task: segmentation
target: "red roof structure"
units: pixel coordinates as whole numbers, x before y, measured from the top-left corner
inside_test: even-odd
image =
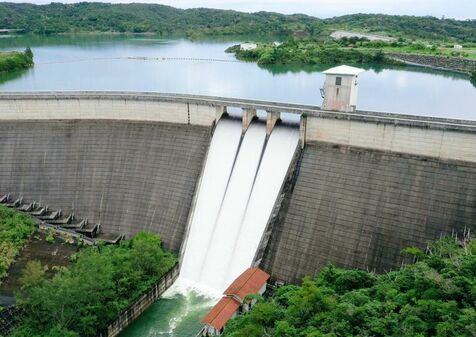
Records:
[[[202,319],[202,323],[209,325],[219,331],[223,328],[228,321],[232,318],[234,313],[239,309],[240,305],[236,300],[230,297],[223,297],[212,309],[205,318]]]
[[[220,331],[239,309],[242,304],[244,299],[247,295],[259,293],[270,277],[270,275],[258,268],[249,268],[244,272],[226,289],[222,298],[202,320],[202,323],[213,327],[215,330]]]
[[[239,276],[224,292],[225,295],[230,296],[234,296],[238,297],[242,302],[246,296],[252,294],[256,294],[266,283],[270,277],[270,275],[258,268],[249,268]]]

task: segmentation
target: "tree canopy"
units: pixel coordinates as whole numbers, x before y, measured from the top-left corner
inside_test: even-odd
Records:
[[[383,337],[424,337],[428,336],[445,337],[476,336],[476,240],[460,242],[452,238],[444,238],[430,245],[426,254],[417,248],[404,250],[413,255],[418,262],[404,266],[398,270],[379,275],[367,271],[342,269],[331,266],[324,267],[315,279],[305,278],[301,286],[290,285],[277,289],[271,299],[259,303],[248,313],[231,320],[226,326],[224,337],[338,337],[343,336],[364,337],[368,336]]]
[[[176,262],[175,256],[163,250],[160,238],[155,234],[138,233],[133,239],[124,241],[117,245],[102,245],[84,248],[75,255],[71,267],[59,270],[51,280],[46,277],[42,267],[37,261],[28,264],[22,275],[22,289],[17,295],[17,304],[23,311],[21,322],[11,335],[13,337],[79,337],[96,336],[97,332],[105,328],[125,309],[172,268]]]
[[[241,50],[240,45],[236,45],[225,50],[230,53],[234,53],[237,59],[248,61],[256,61],[259,65],[280,64],[304,64],[308,65],[321,64],[328,64],[328,65],[345,63],[350,64],[384,64],[391,65],[398,64],[394,60],[387,58],[381,50],[361,50],[345,48],[340,48],[339,44],[335,43],[319,43],[308,40],[297,41],[291,40],[279,45],[267,44],[259,44],[255,50]]]
[[[24,52],[19,52],[15,51],[9,52],[0,52],[0,73],[5,73],[28,68],[33,66],[33,54],[30,48],[28,46]]]
[[[13,261],[18,255],[23,246],[35,230],[35,225],[34,221],[31,217],[0,205],[0,282],[7,274],[8,269]],[[0,56],[0,66],[2,61]]]
[[[440,19],[433,17],[397,16],[374,14],[360,14],[324,19],[320,19],[302,14],[286,15],[268,12],[246,13],[229,10],[222,10],[201,8],[191,9],[179,9],[163,5],[134,3],[128,4],[116,4],[83,2],[70,4],[54,3],[43,5],[12,3],[2,2],[0,6],[0,28],[21,29],[26,32],[43,34],[85,32],[130,32],[135,33],[152,32],[165,35],[176,34],[187,34],[191,37],[218,35],[232,35],[249,34],[261,36],[278,35],[288,38],[292,36],[313,38],[328,36],[331,31],[341,29],[388,34],[392,36],[421,39],[476,42],[476,20],[465,20]]]

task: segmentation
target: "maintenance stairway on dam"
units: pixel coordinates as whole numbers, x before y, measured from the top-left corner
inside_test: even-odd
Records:
[[[38,225],[41,229],[52,230],[58,233],[72,236],[80,239],[87,244],[92,245],[100,241],[111,244],[115,244],[120,242],[124,238],[124,234],[108,233],[103,233],[99,223],[90,223],[88,219],[77,219],[74,214],[63,215],[61,210],[53,210],[48,206],[43,206],[38,202],[25,202],[22,197],[14,199],[8,193],[0,197],[0,205],[4,206],[8,208],[12,208],[24,213],[27,213],[37,220]]]

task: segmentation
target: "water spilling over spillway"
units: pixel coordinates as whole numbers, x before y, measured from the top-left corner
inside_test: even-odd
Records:
[[[166,292],[162,298],[124,332],[120,337],[161,335],[171,337],[193,335],[200,327],[200,320],[221,295],[222,291],[239,275],[252,264],[267,224],[284,181],[296,149],[299,137],[299,132],[296,126],[276,125],[268,139],[266,135],[266,125],[260,121],[253,121],[243,134],[241,121],[226,118],[219,121],[212,138],[196,199],[183,256],[180,276],[177,282]]]
[[[241,273],[251,265],[297,146],[299,132],[297,128],[280,125],[276,126],[266,142],[266,124],[259,122],[253,122],[242,136],[242,122],[224,119],[218,123],[209,150],[199,190],[182,261],[181,279],[198,287],[219,294]]]

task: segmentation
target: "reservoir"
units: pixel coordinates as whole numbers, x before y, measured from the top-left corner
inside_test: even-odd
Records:
[[[166,39],[147,35],[78,35],[41,37],[35,36],[1,37],[0,50],[21,50],[28,46],[32,48],[36,65],[32,69],[11,74],[0,75],[0,91],[59,91],[72,90],[127,91],[150,91],[244,98],[316,105],[322,105],[320,90],[325,77],[320,72],[331,66],[286,66],[278,65],[262,67],[254,63],[238,62],[233,55],[223,52],[227,47],[240,42],[236,39],[224,40],[191,41],[181,38]],[[476,89],[465,75],[416,67],[402,67],[391,69],[368,66],[359,77],[359,109],[461,119],[476,119],[474,108],[476,101]]]

